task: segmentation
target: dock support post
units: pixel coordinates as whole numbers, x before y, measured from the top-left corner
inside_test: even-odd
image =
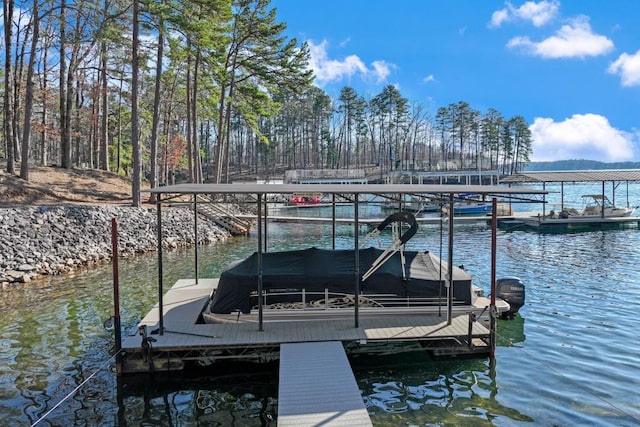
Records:
[[[358,194],[355,194],[354,215],[354,221],[355,225],[354,232],[354,248],[355,254],[354,258],[355,284],[355,304],[354,306],[355,328],[359,328],[359,302],[360,288],[359,265],[359,205]]]
[[[335,250],[336,248],[336,197],[335,193],[333,194],[332,195],[332,249]]]
[[[602,204],[601,208],[600,217],[602,219],[604,219],[605,215],[604,205],[605,197],[605,181],[602,181]]]
[[[164,326],[163,313],[163,261],[162,238],[162,233],[161,196],[159,193],[157,203],[157,233],[158,255],[158,295],[159,317],[159,334],[163,335]]]
[[[267,195],[265,195],[264,200],[264,211],[263,215],[264,217],[263,238],[263,250],[265,253],[268,252],[268,217],[269,213],[268,208],[268,199]]]
[[[470,350],[473,346],[473,324],[476,320],[475,315],[473,312],[469,312],[468,315],[468,347]]]
[[[262,212],[262,194],[258,192],[257,196],[257,200],[258,210],[257,214],[258,218],[258,232],[257,230],[258,238],[257,264],[258,276],[258,309],[259,327],[259,331],[263,331],[263,282],[262,259]]]
[[[449,196],[449,219],[448,230],[449,234],[448,241],[448,262],[447,295],[447,325],[451,325],[452,321],[453,288],[453,248],[454,226],[454,203],[453,192]]]
[[[496,312],[497,314],[496,305],[496,262],[497,240],[497,200],[494,196],[492,199],[491,233],[491,294],[490,309],[489,313],[490,317],[490,358],[495,358],[496,338]]]
[[[118,376],[122,373],[122,357],[121,352],[122,346],[121,325],[119,299],[119,278],[118,257],[119,259],[118,242],[117,222],[116,218],[112,218],[112,260],[113,282],[114,315],[114,324],[113,324],[115,336],[115,354],[116,372]]]
[[[198,284],[198,226],[198,194],[194,194],[194,237],[195,243],[194,247],[195,275],[195,283]]]

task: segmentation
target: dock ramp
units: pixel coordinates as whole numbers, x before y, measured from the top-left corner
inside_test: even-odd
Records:
[[[208,218],[233,235],[246,235],[250,233],[251,227],[251,222],[245,219],[240,218],[236,213],[234,213],[229,204],[219,202],[208,196],[199,196],[198,199],[199,202],[197,206],[198,212]]]
[[[280,361],[277,423],[279,427],[288,427],[321,426],[325,427],[342,426],[372,426],[372,424],[342,344],[338,341],[281,344],[280,349]]]

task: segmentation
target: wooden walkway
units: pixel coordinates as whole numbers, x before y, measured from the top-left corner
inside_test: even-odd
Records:
[[[370,419],[342,344],[337,341],[308,343],[282,344],[280,348],[280,362],[277,424],[282,427],[290,427],[321,426],[325,427],[352,426],[373,426]]]
[[[126,354],[123,360],[122,373],[182,369],[187,361],[211,362],[217,359],[239,359],[264,360],[269,357],[277,358],[280,345],[291,343],[337,341],[362,347],[369,344],[419,342],[434,347],[449,346],[448,354],[488,353],[488,347],[477,343],[490,337],[488,329],[478,322],[472,323],[472,334],[474,345],[469,345],[469,320],[467,315],[457,315],[448,326],[445,316],[413,313],[361,318],[356,328],[354,318],[275,321],[265,321],[261,332],[256,322],[210,324],[196,323],[212,292],[218,283],[218,279],[200,279],[198,285],[191,278],[178,281],[164,296],[163,334],[159,334],[159,309],[157,305],[143,318],[136,329],[123,339],[122,347]],[[148,341],[139,333],[145,328]]]

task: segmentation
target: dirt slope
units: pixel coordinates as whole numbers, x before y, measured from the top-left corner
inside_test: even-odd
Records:
[[[0,175],[0,207],[51,205],[120,205],[124,206],[132,204],[130,180],[120,176],[115,173],[88,169],[76,169],[70,170],[54,167],[31,166],[29,172],[29,180],[25,181],[6,172],[6,165],[0,163],[1,168]],[[148,194],[142,194],[143,200],[148,198]],[[15,165],[18,170],[19,165]]]

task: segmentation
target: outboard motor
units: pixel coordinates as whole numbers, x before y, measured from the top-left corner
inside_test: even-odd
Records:
[[[508,277],[504,278],[496,279],[496,296],[508,302],[510,306],[510,310],[506,312],[502,313],[502,318],[512,318],[525,303],[525,286],[519,278],[515,277]]]

